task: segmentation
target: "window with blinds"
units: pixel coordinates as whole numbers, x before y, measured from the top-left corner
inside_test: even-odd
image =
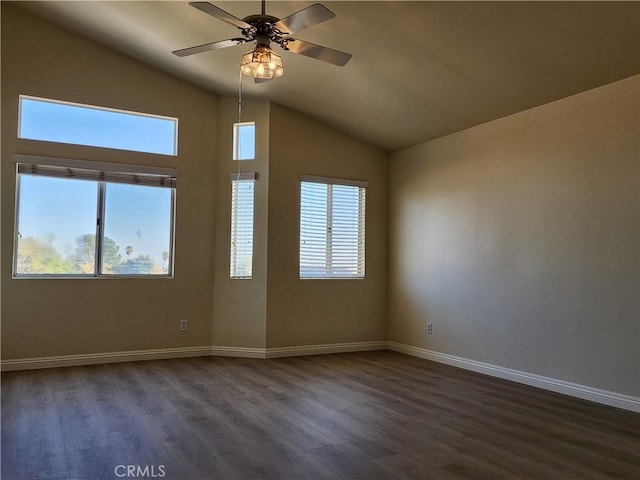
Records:
[[[231,222],[230,274],[231,279],[252,279],[253,247],[254,206],[255,172],[244,172],[231,175],[232,189]]]
[[[303,176],[301,182],[300,225],[300,278],[363,278],[365,274],[365,216],[366,182]]]
[[[17,166],[17,192],[13,271],[15,277],[66,277],[138,276],[142,275],[171,276],[173,269],[173,240],[174,202],[177,170],[171,169],[21,155],[15,155]]]

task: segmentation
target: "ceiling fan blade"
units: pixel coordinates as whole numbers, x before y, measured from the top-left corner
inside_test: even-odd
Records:
[[[253,27],[251,25],[238,18],[222,9],[208,2],[189,2],[189,6],[190,5],[208,14],[237,27],[241,29],[249,29]]]
[[[287,38],[286,49],[294,53],[300,54],[339,66],[343,66],[351,59],[352,55],[347,53],[332,49],[301,40],[291,38]]]
[[[275,23],[275,27],[282,32],[291,34],[313,25],[329,20],[335,17],[335,15],[332,11],[320,4],[316,3],[285,18]]]
[[[234,38],[236,39],[231,39],[214,42],[192,47],[176,50],[172,52],[175,56],[183,57],[211,50],[220,49],[234,46],[239,45],[246,42],[246,40],[242,38]]]

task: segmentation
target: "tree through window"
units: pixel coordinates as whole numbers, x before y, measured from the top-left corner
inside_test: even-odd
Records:
[[[143,166],[137,173],[117,171],[118,168],[136,170],[130,166],[103,164],[104,169],[78,168],[84,164],[77,161],[71,166],[18,163],[17,181],[16,244],[14,263],[14,276],[97,276],[120,275],[172,275],[172,243],[175,177],[170,174],[145,171]],[[86,162],[86,166],[96,166],[96,162]]]

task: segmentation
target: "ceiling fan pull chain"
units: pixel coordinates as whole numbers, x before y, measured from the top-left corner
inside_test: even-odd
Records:
[[[238,124],[240,124],[242,119],[242,111],[244,107],[242,96],[242,87],[243,75],[241,70],[239,74],[238,97]],[[239,181],[241,177],[241,161],[237,161],[238,170],[237,171],[236,180]]]
[[[238,99],[238,123],[241,123],[242,113],[244,106],[242,99],[242,85],[243,75],[241,71],[240,70],[239,77]]]

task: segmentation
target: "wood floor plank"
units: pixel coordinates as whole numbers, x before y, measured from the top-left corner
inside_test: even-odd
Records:
[[[162,468],[165,480],[369,479],[561,479],[635,479],[640,477],[640,415],[393,352],[382,351],[274,359],[269,360],[210,357],[2,373],[2,479],[113,479],[117,465]]]

